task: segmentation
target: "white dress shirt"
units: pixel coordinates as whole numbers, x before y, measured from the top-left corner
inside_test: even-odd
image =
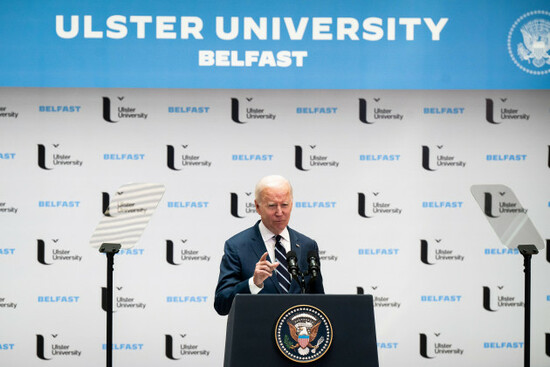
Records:
[[[272,263],[276,262],[275,255],[276,235],[274,234],[260,221],[259,226],[260,233],[265,245],[269,257],[268,260]],[[285,226],[285,229],[280,233],[282,246],[285,248],[285,252],[288,252],[291,248],[290,238],[288,230]],[[253,276],[249,280],[249,286],[251,294],[256,294],[260,292],[263,288],[257,287],[253,281]]]

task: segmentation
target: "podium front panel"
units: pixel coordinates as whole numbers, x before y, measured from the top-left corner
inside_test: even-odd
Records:
[[[236,295],[228,318],[224,367],[245,367],[249,366],[260,367],[293,366],[301,365],[308,366],[336,366],[346,364],[368,367],[378,367],[378,362],[374,315],[372,295]],[[299,305],[307,305],[318,309],[329,319],[332,330],[332,341],[329,349],[319,359],[309,362],[297,362],[288,358],[280,351],[275,339],[275,330],[278,320],[288,309]]]

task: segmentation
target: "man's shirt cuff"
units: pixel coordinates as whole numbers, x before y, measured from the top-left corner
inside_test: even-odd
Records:
[[[255,285],[253,281],[253,277],[249,278],[249,285],[250,293],[253,294],[258,294],[263,288],[263,287],[261,288]]]

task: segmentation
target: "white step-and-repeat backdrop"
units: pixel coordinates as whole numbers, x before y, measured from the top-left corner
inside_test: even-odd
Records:
[[[242,1],[229,5],[210,1],[193,5],[135,2],[79,4],[61,1],[46,5],[24,0],[3,10],[0,36],[5,54],[0,63],[0,364],[8,366],[99,366],[105,361],[105,313],[102,307],[102,288],[106,286],[106,258],[88,244],[93,231],[120,185],[132,182],[164,183],[167,190],[138,245],[115,256],[114,364],[124,366],[219,366],[223,363],[226,317],[217,316],[212,305],[224,240],[259,220],[253,205],[254,184],[266,174],[280,174],[289,178],[294,188],[294,207],[290,225],[318,241],[327,294],[373,294],[380,366],[519,366],[523,359],[523,257],[502,245],[469,190],[474,184],[505,184],[516,194],[547,245],[550,238],[550,133],[549,50],[550,13],[537,1],[509,5],[466,2],[468,10],[428,1],[413,9],[404,2],[386,5],[320,2],[314,7],[283,2],[270,8]],[[550,254],[546,248],[533,258],[532,311],[532,366],[550,365]]]
[[[3,88],[1,105],[12,114],[1,117],[2,185],[0,208],[2,219],[1,268],[2,359],[14,365],[40,365],[43,359],[59,365],[99,365],[104,357],[105,314],[101,308],[101,289],[106,283],[106,258],[88,245],[92,233],[118,187],[125,182],[161,182],[167,190],[139,245],[115,256],[115,360],[124,365],[220,365],[222,361],[226,318],[218,316],[213,309],[213,295],[225,239],[256,222],[253,200],[254,183],[265,174],[281,173],[293,182],[295,197],[291,226],[318,240],[327,294],[354,294],[360,289],[374,296],[381,365],[408,364],[422,366],[433,358],[438,365],[452,366],[493,364],[518,366],[523,356],[523,256],[502,246],[470,192],[471,184],[504,183],[513,189],[544,238],[550,237],[545,225],[549,219],[549,92],[411,91],[326,91],[66,89]],[[533,357],[539,366],[548,363],[546,340],[550,334],[550,258],[546,251],[533,258]],[[167,338],[171,338],[173,351],[166,351]],[[420,348],[422,335],[428,339],[425,349]]]

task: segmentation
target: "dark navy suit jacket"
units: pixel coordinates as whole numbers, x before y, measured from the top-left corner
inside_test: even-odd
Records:
[[[253,276],[256,264],[266,251],[265,244],[260,234],[259,221],[254,226],[237,234],[226,241],[223,256],[221,262],[219,279],[216,289],[214,306],[219,315],[227,315],[230,310],[235,294],[250,294],[249,279]],[[318,252],[318,247],[316,242],[310,238],[288,227],[292,252],[296,252],[298,260],[299,269],[303,272],[308,270],[307,256],[308,252],[313,250]],[[273,275],[264,281],[264,286],[259,294],[266,294],[281,293],[275,271]],[[324,293],[321,272],[315,280],[310,282],[310,277],[306,276],[307,293]],[[297,281],[293,279],[288,293],[301,293],[301,288]]]

